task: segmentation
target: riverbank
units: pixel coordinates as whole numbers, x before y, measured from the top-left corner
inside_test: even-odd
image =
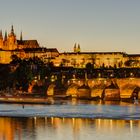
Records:
[[[57,101],[59,100],[56,101],[51,98],[43,97],[30,97],[26,96],[28,97],[23,96],[25,97],[21,96],[22,97],[18,96],[20,97],[15,96],[7,97],[3,96],[3,98],[1,95],[0,99],[0,103],[5,103],[16,104],[14,103],[23,104],[43,104],[47,105],[58,104],[62,104],[62,101]]]
[[[89,101],[93,102],[91,101],[95,102],[94,101],[106,103],[109,102],[114,102],[115,104],[117,103],[124,102],[133,104],[135,103],[132,99],[128,98],[123,98],[118,101],[119,100],[104,100],[98,97],[96,98],[73,98],[69,96],[52,96],[48,97],[44,96],[37,97],[31,96],[0,96],[0,103],[17,104],[31,104],[36,105],[34,104],[50,105],[58,104],[59,105],[64,104],[70,101],[74,101],[73,100],[77,102],[82,101],[91,102]],[[138,103],[139,103],[138,99],[137,102]]]

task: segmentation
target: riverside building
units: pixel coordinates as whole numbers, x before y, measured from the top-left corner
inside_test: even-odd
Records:
[[[10,63],[12,55],[16,55],[22,59],[27,58],[34,57],[38,57],[46,63],[49,61],[49,62],[53,62],[54,66],[58,67],[59,66],[68,67],[81,68],[85,68],[89,63],[90,67],[97,68],[140,68],[140,54],[129,54],[122,52],[82,52],[79,44],[75,44],[72,52],[67,52],[59,53],[57,49],[55,48],[50,48],[40,47],[40,46],[37,40],[24,40],[21,31],[20,39],[17,39],[16,35],[15,35],[13,26],[11,26],[11,30],[9,34],[8,35],[6,31],[4,38],[1,30],[0,33],[0,63],[2,64],[6,64]]]

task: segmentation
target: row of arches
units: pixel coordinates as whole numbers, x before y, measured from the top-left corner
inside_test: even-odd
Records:
[[[97,99],[119,101],[123,98],[127,98],[122,95],[124,95],[124,91],[121,91],[119,87],[117,85],[111,84],[110,86],[101,88],[99,87],[90,88],[89,86],[85,85],[79,86],[76,84],[72,84],[68,86],[68,88],[61,87],[63,88],[61,89],[56,86],[57,85],[52,84],[48,87],[47,94],[48,96],[52,96],[61,95],[76,98],[92,99],[99,98]],[[140,87],[136,86],[132,89],[130,89],[129,93],[130,94],[126,97],[133,100],[136,99],[140,99]],[[126,91],[127,93],[127,88]]]

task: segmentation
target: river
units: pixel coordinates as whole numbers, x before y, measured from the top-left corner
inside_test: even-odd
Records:
[[[118,102],[110,102],[80,101],[74,100],[72,101],[64,101],[64,103],[60,105],[59,104],[53,105],[31,105],[7,104],[0,104],[0,140],[67,140],[93,140],[91,139],[98,140],[122,140],[126,139],[129,140],[133,139],[134,140],[138,140],[140,136],[140,105],[135,105],[130,103]]]

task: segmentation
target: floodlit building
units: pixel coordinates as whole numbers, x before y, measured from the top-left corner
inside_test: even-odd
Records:
[[[81,49],[80,44],[74,44],[73,50],[74,51],[70,52],[59,53],[57,49],[55,48],[50,48],[40,47],[40,46],[37,40],[23,40],[22,31],[21,33],[19,41],[14,33],[14,29],[12,25],[11,27],[11,31],[7,36],[7,32],[5,32],[5,36],[3,37],[2,31],[0,31],[0,63],[5,64],[6,64],[10,63],[12,55],[16,55],[21,58],[21,59],[26,58],[38,57],[46,63],[49,62],[53,62],[54,66],[72,67],[79,68],[85,68],[87,65],[94,68],[120,68],[127,67],[131,68],[132,67],[139,68],[140,66],[140,54],[127,54],[123,52],[82,52]]]
[[[18,40],[14,32],[14,29],[12,24],[11,28],[11,32],[7,35],[7,32],[5,32],[5,36],[3,38],[2,31],[0,31],[0,63],[5,64],[6,64],[10,63],[12,54],[13,55],[16,55],[21,58],[25,58],[36,57],[36,56],[40,58],[44,61],[49,61],[47,60],[55,57],[59,55],[59,53],[57,49],[55,48],[46,48],[40,47],[38,41],[36,40],[23,40],[22,33],[21,31],[20,39]]]
[[[55,66],[66,66],[78,68],[85,68],[88,63],[89,65],[90,63],[91,67],[98,68],[104,67],[108,68],[111,67],[116,68],[125,67],[125,62],[129,60],[129,55],[123,52],[81,52],[81,50],[80,45],[76,46],[76,43],[74,46],[73,52],[68,52],[60,53],[59,56],[54,59],[53,62]],[[137,59],[140,58],[140,57],[135,58]]]

